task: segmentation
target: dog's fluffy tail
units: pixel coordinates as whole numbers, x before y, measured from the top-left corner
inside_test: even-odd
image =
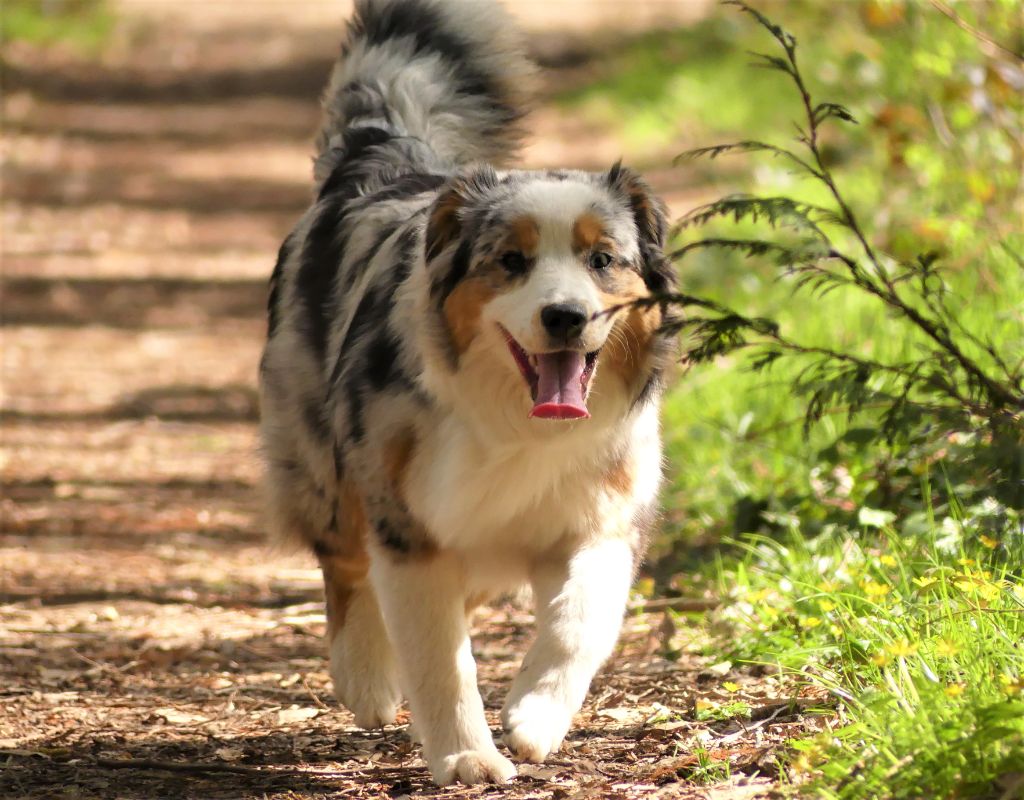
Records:
[[[503,164],[516,152],[533,69],[504,10],[493,0],[356,0],[355,12],[323,100],[323,119],[317,142],[315,173],[318,188],[345,158],[348,150],[365,148],[365,141],[406,136],[405,160],[433,162],[419,167],[448,168],[479,161]]]

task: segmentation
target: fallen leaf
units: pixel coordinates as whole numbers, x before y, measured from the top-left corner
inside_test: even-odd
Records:
[[[309,707],[301,707],[293,705],[287,709],[282,709],[277,712],[277,718],[278,724],[286,724],[308,720],[314,718],[319,715],[320,709]]]
[[[174,724],[194,724],[208,721],[208,717],[202,715],[182,711],[172,708],[159,708],[154,710],[154,714],[161,717],[169,723]]]

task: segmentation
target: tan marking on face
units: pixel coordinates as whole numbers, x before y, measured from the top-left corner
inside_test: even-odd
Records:
[[[445,299],[443,313],[452,343],[459,356],[466,351],[479,331],[482,309],[494,296],[494,288],[481,277],[473,277],[462,281]]]
[[[512,220],[509,226],[509,235],[506,244],[508,248],[519,252],[528,258],[537,255],[539,244],[539,229],[536,222],[532,217],[525,216]]]
[[[572,241],[573,251],[578,254],[590,252],[602,246],[608,246],[607,233],[600,218],[591,213],[584,213],[574,221],[572,233]]]
[[[638,388],[637,384],[646,373],[652,341],[662,323],[662,312],[658,306],[646,307],[632,307],[619,313],[600,358],[601,365],[611,370],[631,388]],[[601,298],[605,308],[617,306],[647,295],[647,290],[642,278],[633,271],[623,276],[622,291],[614,294],[604,293]]]
[[[328,639],[332,641],[337,632],[343,627],[349,604],[356,587],[364,581],[369,567],[369,561],[365,541],[367,525],[362,499],[354,484],[349,481],[342,481],[339,488],[338,527],[335,535],[330,538],[330,553],[319,557],[324,580],[328,621]]]

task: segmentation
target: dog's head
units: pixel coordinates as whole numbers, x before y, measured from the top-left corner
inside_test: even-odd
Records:
[[[604,174],[514,172],[502,177],[487,168],[451,180],[431,210],[424,236],[431,302],[441,322],[453,369],[459,373],[464,361],[480,369],[512,371],[522,377],[516,382],[532,418],[577,419],[591,416],[587,406],[595,373],[608,371],[623,384],[632,405],[660,372],[666,349],[660,309],[628,306],[629,301],[673,287],[674,275],[662,252],[667,227],[664,207],[639,177],[618,165]]]

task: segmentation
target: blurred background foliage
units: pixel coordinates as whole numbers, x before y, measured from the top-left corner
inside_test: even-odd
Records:
[[[60,45],[87,55],[97,53],[112,33],[116,19],[105,0],[5,0],[0,16],[0,25],[3,41],[14,40],[40,46]]]
[[[761,11],[798,37],[800,65],[815,99],[843,103],[861,124],[825,128],[822,152],[875,247],[896,262],[929,253],[936,258],[961,323],[998,344],[1004,356],[1018,365],[1024,353],[1024,286],[1021,185],[1024,81],[1020,6],[1010,0],[954,4],[886,1],[827,3],[808,1],[756,4]],[[678,382],[667,405],[666,426],[672,463],[669,505],[674,514],[661,552],[686,557],[695,543],[716,544],[722,535],[771,528],[770,515],[797,513],[811,524],[842,520],[854,525],[861,506],[894,508],[912,525],[926,510],[918,488],[923,474],[932,472],[941,514],[950,507],[947,488],[977,494],[971,483],[992,478],[984,469],[962,468],[976,442],[970,435],[953,436],[942,445],[890,448],[875,443],[872,418],[847,421],[843,408],[834,408],[806,435],[802,426],[804,402],[790,391],[794,372],[780,365],[767,374],[745,371],[741,357],[725,356],[717,365],[692,370]],[[778,73],[752,68],[750,51],[770,51],[764,31],[733,9],[723,7],[691,28],[654,32],[601,62],[602,80],[564,92],[558,100],[621,131],[639,149],[659,150],[676,141],[700,146],[751,138],[790,146],[801,108],[792,84]],[[680,262],[684,291],[715,299],[746,314],[771,317],[803,341],[879,359],[913,358],[921,342],[862,294],[840,291],[824,297],[793,293],[793,285],[768,261],[720,251],[696,251]],[[825,189],[794,174],[785,160],[755,155],[727,156],[694,164],[693,180],[724,194],[748,192],[828,205]],[[1021,464],[1020,442],[1012,442],[1006,458]],[[755,225],[728,225],[731,235],[753,233]]]

